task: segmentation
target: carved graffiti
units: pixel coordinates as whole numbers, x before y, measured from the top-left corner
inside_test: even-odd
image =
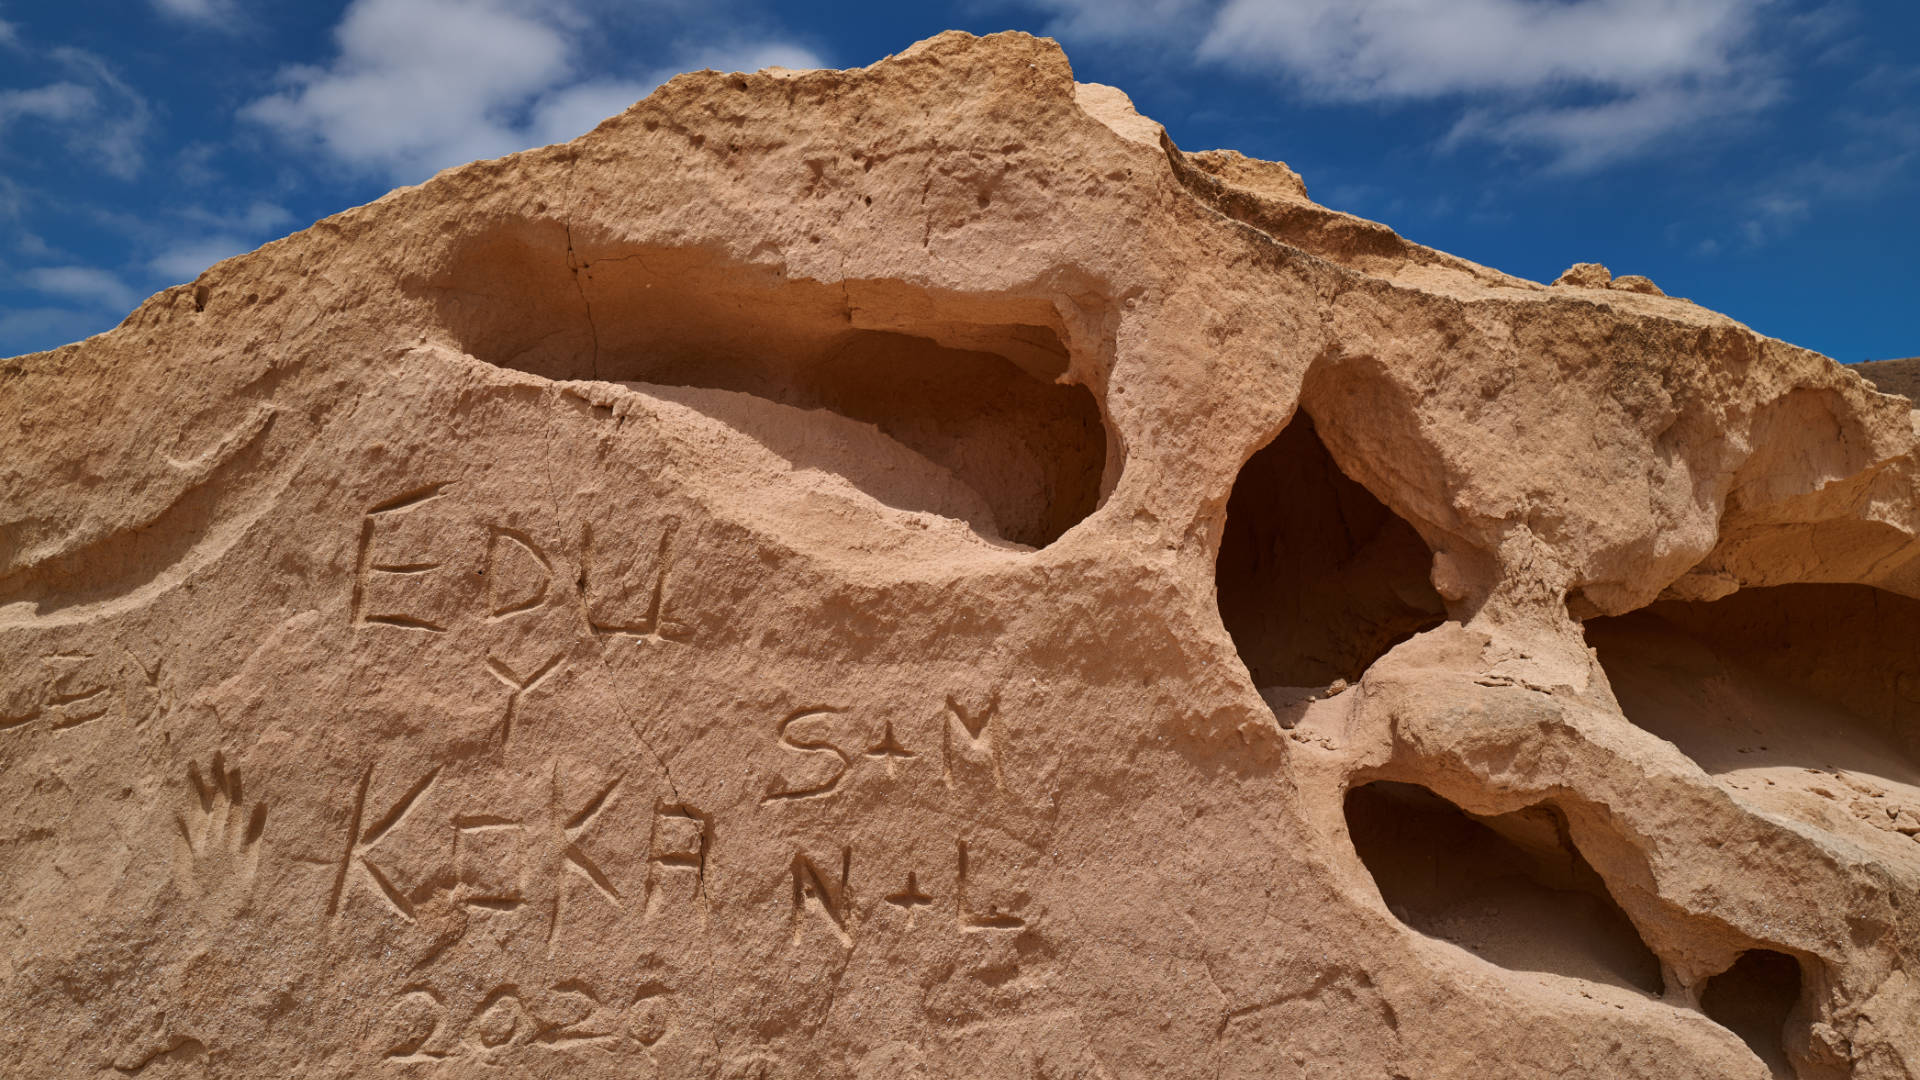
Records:
[[[968,930],[1020,928],[1025,925],[1025,920],[1003,909],[998,901],[990,899],[983,904],[977,905],[969,902],[969,884],[971,871],[969,842],[965,837],[956,840],[957,850],[957,866],[955,907],[956,919],[961,928]]]
[[[816,706],[788,711],[774,725],[775,744],[784,757],[762,800],[763,804],[828,798],[843,791],[863,764],[883,768],[889,780],[899,779],[903,771],[917,767],[924,754],[903,738],[891,715],[880,718],[877,732],[871,720],[863,722],[840,707]],[[1005,736],[997,695],[971,707],[956,698],[948,697],[938,720],[940,782],[950,789],[990,784],[995,791],[1006,788],[1000,753]]]
[[[565,602],[578,602],[585,621],[584,632],[596,638],[681,643],[692,640],[693,626],[678,609],[672,581],[693,531],[674,518],[637,525],[635,532],[650,538],[637,544],[620,539],[632,534],[626,529],[610,540],[596,535],[590,522],[582,526],[576,560],[561,557],[526,528],[472,516],[434,517],[422,509],[452,494],[453,481],[426,484],[375,504],[361,514],[351,606],[352,625],[358,628],[386,627],[428,633],[448,633],[452,622],[469,617],[491,623],[532,615]],[[565,561],[578,567],[571,578],[575,601],[565,601]],[[482,545],[476,549],[464,546],[469,538]],[[458,559],[446,553],[467,552]]]
[[[783,783],[768,792],[763,802],[802,799],[831,794],[853,765],[853,756],[830,741],[829,730],[832,719],[843,710],[831,708],[796,709],[782,718],[776,727],[776,738],[782,749],[800,754],[810,763],[807,771],[815,778],[794,783]]]
[[[708,815],[686,803],[662,803],[656,806],[649,844],[646,890],[646,910],[650,915],[667,895],[670,880],[680,880],[693,897],[704,897],[708,859],[713,836],[713,825]]]
[[[798,942],[808,925],[823,926],[849,948],[858,932],[855,849],[850,845],[842,847],[836,860],[819,859],[807,851],[796,851],[789,866],[793,937]],[[981,854],[976,843],[963,836],[955,840],[951,895],[944,902],[951,915],[953,927],[962,932],[1023,929],[1029,923],[1021,911],[1027,903],[1026,893],[1004,878],[988,883],[982,881]],[[924,886],[917,868],[880,866],[871,875],[885,881],[905,883],[885,892],[879,900],[905,913],[911,927],[920,908],[935,909],[944,903],[935,890]]]
[[[197,763],[190,764],[186,773],[192,795],[186,808],[174,816],[181,844],[178,877],[192,896],[244,893],[251,888],[259,866],[261,843],[267,823],[267,803],[256,800],[248,811],[239,769],[227,767],[222,754],[216,751],[204,778]]]
[[[495,985],[471,1008],[451,1005],[449,992],[425,983],[410,984],[393,998],[368,1047],[390,1065],[413,1065],[468,1060],[481,1065],[501,1065],[507,1053],[537,1053],[583,1047],[614,1051],[624,1046],[647,1053],[669,1036],[673,1025],[673,991],[656,981],[646,981],[624,993],[601,991],[583,979],[563,979],[528,993],[517,982]]]
[[[850,900],[848,888],[852,867],[852,847],[844,847],[837,862],[837,878],[826,872],[806,852],[796,852],[791,863],[794,937],[797,942],[803,934],[802,921],[811,913],[822,917],[844,945],[852,945],[852,938],[848,930]]]
[[[494,525],[488,527],[484,575],[487,583],[487,618],[497,620],[535,610],[546,602],[553,577],[553,563],[535,541],[523,531]]]
[[[363,773],[354,800],[348,832],[327,908],[330,919],[342,911],[344,895],[353,881],[365,881],[404,921],[415,921],[413,904],[371,857],[377,845],[407,819],[422,801],[442,770],[437,766],[426,772],[387,811],[363,831],[362,826],[374,767],[370,764]]]
[[[985,761],[997,789],[1005,786],[995,739],[999,709],[997,696],[988,699],[984,705],[970,709],[953,697],[947,699],[948,713],[942,726],[942,781],[949,787],[955,787],[958,762],[961,773],[969,765]]]
[[[499,728],[502,746],[510,744],[516,711],[522,699],[555,671],[564,657],[563,653],[556,652],[525,676],[517,672],[504,661],[496,657],[489,657],[487,663],[488,670],[510,690],[504,715]]]
[[[40,656],[38,665],[28,665],[23,677],[0,689],[0,732],[42,730],[58,733],[117,716],[128,716],[138,723],[164,712],[166,701],[160,684],[160,661],[150,669],[123,647],[124,661],[116,662],[90,652],[54,652]],[[134,671],[143,676],[145,703],[135,716],[129,706],[129,695],[125,686]]]
[[[601,813],[606,810],[616,796],[623,778],[616,777],[587,802],[582,808],[559,826],[558,842],[562,845],[561,862],[563,872],[582,878],[591,886],[591,890],[616,909],[624,907],[621,894],[601,867],[581,846],[582,837]],[[550,947],[558,933],[566,891],[555,888],[547,938]],[[554,784],[557,794],[558,778],[556,769]]]
[[[602,777],[589,788],[566,785],[556,760],[540,782],[542,797],[523,787],[503,804],[481,791],[449,789],[438,766],[424,773],[376,814],[373,766],[363,770],[356,788],[326,910],[330,919],[340,917],[357,885],[382,902],[376,908],[409,923],[420,918],[408,881],[449,890],[449,902],[474,912],[509,915],[527,910],[550,952],[582,903],[648,918],[667,903],[702,898],[714,831],[709,814],[682,800],[650,802],[621,775]],[[650,810],[650,822],[640,833],[612,818],[617,807],[635,799]],[[402,828],[423,839],[442,823],[452,832],[440,841],[409,845],[389,839]],[[408,866],[408,852],[431,852],[432,867]],[[429,800],[442,809],[427,813]]]
[[[382,558],[377,549],[382,530],[392,521],[444,496],[451,483],[430,484],[377,504],[366,511],[361,519],[351,611],[355,627],[382,626],[433,633],[445,633],[446,627],[430,618],[404,610],[399,597],[387,595],[383,588],[396,579],[407,581],[433,573],[441,568],[441,561],[412,558]]]
[[[578,586],[587,606],[589,626],[596,635],[632,638],[641,640],[683,642],[692,638],[692,628],[677,617],[669,587],[669,575],[675,564],[675,542],[682,531],[678,520],[668,520],[661,529],[657,544],[653,546],[651,567],[636,557],[628,568],[629,581],[604,580],[611,576],[599,568],[591,523],[582,527],[581,562]],[[629,592],[637,589],[644,598],[636,613],[631,602],[622,610],[617,593],[623,588]]]

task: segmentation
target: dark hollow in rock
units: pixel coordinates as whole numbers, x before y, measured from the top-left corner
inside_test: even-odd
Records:
[[[1394,914],[1417,931],[1454,943],[1503,968],[1553,973],[1660,995],[1663,986],[1659,962],[1570,838],[1565,818],[1557,808],[1544,804],[1489,818],[1470,814],[1423,787],[1381,780],[1349,790],[1344,804],[1352,843]]]
[[[1773,950],[1757,949],[1745,952],[1729,969],[1707,980],[1701,996],[1702,1010],[1712,1019],[1736,1033],[1779,1078],[1795,1076],[1784,1047],[1784,1029],[1801,993],[1802,975],[1797,959]]]
[[[1627,718],[1671,742],[1714,775],[1771,767],[1841,770],[1920,788],[1920,730],[1909,719],[1920,700],[1920,663],[1911,644],[1920,638],[1920,602],[1861,585],[1797,584],[1744,590],[1713,602],[1663,601],[1627,615],[1589,620],[1585,629]]]
[[[695,408],[718,403],[722,419],[805,469],[851,459],[867,462],[856,470],[827,467],[879,501],[900,505],[887,474],[944,469],[988,508],[968,521],[984,536],[1044,547],[1097,508],[1107,479],[1108,438],[1098,403],[1085,387],[1065,380],[1071,363],[1059,317],[1050,302],[1036,298],[935,293],[893,281],[824,282],[788,277],[777,267],[743,263],[711,248],[622,248],[587,258],[554,222],[499,226],[453,246],[436,272],[409,281],[409,291],[432,306],[452,345],[487,363],[550,378],[703,389],[750,395],[785,408],[759,411],[712,397],[679,399]]]
[[[1324,686],[1339,678],[1354,680],[1392,646],[1445,620],[1445,606],[1429,580],[1432,553],[1414,529],[1338,468],[1304,411],[1242,468],[1231,495],[1215,573],[1219,611],[1257,688]]]

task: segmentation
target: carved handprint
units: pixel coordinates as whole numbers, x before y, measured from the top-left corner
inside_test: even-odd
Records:
[[[246,811],[239,771],[226,768],[222,753],[214,753],[209,778],[203,778],[197,763],[190,763],[187,771],[193,797],[185,813],[175,815],[183,846],[178,865],[183,883],[192,896],[224,899],[236,908],[245,903],[258,867],[260,844],[266,822],[266,805],[258,801]]]

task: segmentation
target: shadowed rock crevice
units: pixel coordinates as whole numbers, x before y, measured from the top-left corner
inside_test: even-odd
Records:
[[[1860,585],[1802,584],[1744,590],[1712,602],[1663,601],[1627,615],[1587,621],[1586,633],[1629,720],[1674,743],[1712,774],[1776,767],[1861,771],[1906,785],[1920,785],[1913,708],[1920,700],[1920,660],[1912,645],[1920,636],[1920,602]]]
[[[1663,601],[1625,616],[1588,620],[1585,631],[1627,720],[1676,746],[1741,801],[1907,859],[1920,854],[1920,736],[1913,719],[1920,696],[1920,663],[1912,644],[1920,638],[1920,602],[1859,585],[1802,584],[1744,590],[1712,602]]]
[[[1711,647],[1724,658],[1829,701],[1862,720],[1875,733],[1899,744],[1909,755],[1917,748],[1912,709],[1920,702],[1920,656],[1912,646],[1920,637],[1920,601],[1857,584],[1795,584],[1743,590],[1712,602],[1662,601],[1631,615],[1589,623],[1590,634],[1605,639],[1654,619]]]
[[[1098,404],[1086,387],[1065,380],[1071,361],[1057,314],[1044,300],[934,293],[893,282],[823,282],[787,277],[779,266],[739,262],[709,248],[645,248],[589,255],[557,224],[524,223],[494,230],[458,245],[436,273],[412,283],[457,347],[485,362],[546,377],[718,391],[674,398],[745,432],[800,467],[832,472],[883,503],[962,518],[987,537],[1043,547],[1093,511],[1100,501],[1109,442]],[[929,504],[910,495],[931,471],[965,493]]]
[[[1497,965],[1518,970],[1549,972],[1659,995],[1663,986],[1659,962],[1571,840],[1563,815],[1545,804],[1494,817],[1471,815],[1421,786],[1381,781],[1350,789],[1344,802],[1352,843],[1394,914],[1414,929],[1458,945]]]
[[[1415,530],[1339,469],[1318,436],[1312,419],[1302,411],[1276,438],[1247,461],[1234,485],[1216,566],[1216,587],[1221,617],[1257,687],[1324,687],[1336,679],[1354,680],[1393,645],[1444,620],[1446,608],[1428,580],[1432,554]]]
[[[1756,949],[1743,953],[1730,968],[1706,981],[1701,997],[1701,1007],[1708,1016],[1741,1037],[1777,1078],[1795,1076],[1785,1049],[1785,1027],[1801,993],[1802,975],[1797,959],[1772,950]]]

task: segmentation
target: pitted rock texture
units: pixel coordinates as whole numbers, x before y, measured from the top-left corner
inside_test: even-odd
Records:
[[[1614,276],[1608,268],[1599,263],[1580,263],[1572,265],[1553,282],[1554,286],[1610,289],[1659,296],[1666,295],[1651,279],[1641,275],[1628,275]]]
[[[1079,84],[1050,41],[946,34],[863,70],[684,75],[577,141],[454,169],[237,258],[147,301],[111,334],[0,364],[0,859],[0,1070],[14,1076],[429,1077],[1910,1077],[1920,1070],[1920,550],[1914,413],[1837,364],[1655,291],[1543,286],[1471,264],[1313,203],[1292,170],[1223,151],[1187,155],[1113,88]]]

